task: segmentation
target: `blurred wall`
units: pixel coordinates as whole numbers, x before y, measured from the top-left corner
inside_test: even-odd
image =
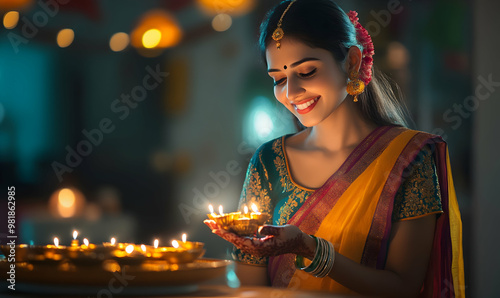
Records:
[[[469,274],[472,274],[473,297],[500,297],[500,287],[498,283],[500,276],[500,239],[498,230],[500,206],[499,192],[500,164],[499,150],[500,146],[500,60],[498,54],[500,47],[500,40],[498,36],[500,21],[498,14],[500,7],[500,1],[476,0],[473,7],[474,11],[474,66],[472,82],[477,99],[477,110],[474,114],[474,134],[473,141],[474,147],[473,162],[474,166],[473,231],[473,238],[468,240],[473,242],[473,265]]]

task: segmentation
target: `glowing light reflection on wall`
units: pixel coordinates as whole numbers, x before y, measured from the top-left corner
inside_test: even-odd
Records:
[[[294,132],[294,125],[290,113],[283,108],[277,103],[263,96],[256,96],[251,102],[248,108],[248,111],[244,118],[243,129],[243,138],[248,144],[256,148],[265,142],[286,134]]]

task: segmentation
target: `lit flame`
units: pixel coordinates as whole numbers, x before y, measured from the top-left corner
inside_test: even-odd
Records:
[[[76,204],[75,206],[76,198],[74,192],[70,189],[66,188],[59,190],[58,197],[58,202],[57,209],[60,216],[66,218],[74,216],[76,212]]]
[[[209,210],[212,216],[213,215],[214,216],[215,215],[214,210],[212,205],[211,204],[207,207],[209,207]]]
[[[172,242],[172,246],[175,248],[179,248],[179,244],[178,241],[174,240]]]
[[[144,252],[146,252],[146,247],[143,243],[141,246],[141,250]]]
[[[154,248],[158,248],[159,242],[158,238],[157,240],[156,238],[154,241]]]
[[[246,206],[244,206],[244,213],[247,214],[248,212],[248,207]]]
[[[116,241],[117,240],[113,237],[113,239],[112,237],[110,241],[111,245],[115,245]]]
[[[128,245],[125,249],[125,251],[129,254],[133,252],[134,250],[134,246],[132,245]]]
[[[222,205],[219,205],[219,214],[221,215],[225,214],[223,213],[223,209]]]
[[[86,238],[83,239],[84,245],[88,247],[89,245],[89,240]]]
[[[57,248],[59,245],[59,240],[56,236],[54,239],[54,244]]]
[[[252,207],[252,211],[258,213],[258,209],[256,205],[257,204],[252,204],[251,209]]]
[[[184,234],[182,234],[182,241],[184,244],[187,240],[187,236],[184,232]]]
[[[75,241],[78,235],[78,233],[75,229],[73,232],[73,238]]]

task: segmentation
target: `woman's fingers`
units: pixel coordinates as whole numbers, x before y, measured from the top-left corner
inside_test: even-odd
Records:
[[[267,236],[278,236],[280,235],[283,228],[281,227],[269,225],[265,225],[267,226],[263,226],[259,229],[259,233],[262,235]]]
[[[219,229],[219,227],[214,220],[210,220],[206,219],[205,221],[204,219],[204,224],[208,226],[211,230]]]

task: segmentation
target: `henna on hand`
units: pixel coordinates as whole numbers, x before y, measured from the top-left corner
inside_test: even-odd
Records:
[[[262,226],[259,232],[264,238],[243,237],[239,236],[234,233],[222,229],[212,220],[205,220],[204,223],[216,234],[227,241],[232,243],[238,248],[247,253],[257,256],[275,256],[290,253],[301,255],[308,258],[313,258],[315,251],[315,241],[308,235],[304,233],[297,227],[292,225],[278,226]]]

